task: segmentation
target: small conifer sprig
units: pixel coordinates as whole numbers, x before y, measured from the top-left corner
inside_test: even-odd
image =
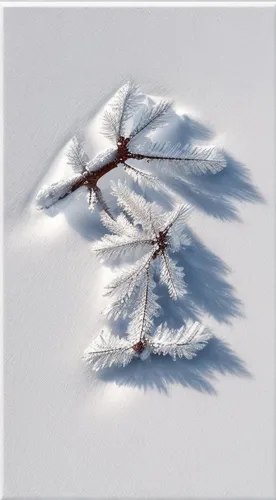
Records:
[[[178,205],[172,210],[165,213],[158,204],[149,202],[126,186],[125,182],[112,183],[112,191],[122,212],[117,218],[112,219],[104,213],[101,216],[102,222],[111,234],[107,234],[92,245],[92,249],[102,261],[115,259],[131,254],[135,257],[137,251],[144,251],[144,255],[133,263],[124,267],[107,286],[105,295],[115,295],[115,300],[107,306],[104,312],[108,318],[128,317],[129,321],[125,334],[128,339],[119,339],[113,336],[112,332],[101,334],[86,352],[85,359],[90,361],[96,369],[112,364],[120,364],[124,366],[130,362],[134,355],[144,358],[151,352],[159,354],[170,354],[174,358],[184,356],[188,358],[195,355],[197,348],[202,348],[209,337],[205,335],[207,331],[197,323],[190,322],[179,330],[170,330],[166,324],[155,329],[154,319],[160,315],[160,309],[154,289],[156,285],[154,274],[158,272],[160,282],[166,285],[171,299],[182,297],[186,292],[183,269],[178,266],[172,255],[190,243],[186,233],[188,220],[191,209],[189,205]]]
[[[144,360],[152,354],[163,355],[169,355],[175,360],[183,357],[189,360],[196,356],[198,352],[204,348],[212,335],[211,331],[206,328],[198,322],[188,321],[184,326],[178,329],[171,329],[165,324],[161,325],[154,331],[153,335],[146,335],[142,337],[134,337],[120,338],[114,335],[109,331],[102,331],[91,343],[86,350],[83,357],[84,361],[92,367],[96,371],[107,367],[116,366],[126,366],[136,357]]]
[[[136,318],[138,315],[137,311],[143,296],[142,290],[145,286],[147,291],[146,296],[149,300],[150,294],[146,285],[149,280],[153,280],[154,269],[158,273],[160,282],[166,286],[171,299],[175,299],[182,297],[186,294],[186,288],[183,268],[179,267],[172,255],[191,243],[187,235],[187,223],[191,210],[189,204],[177,205],[172,211],[164,212],[158,204],[149,202],[128,188],[124,182],[112,183],[112,193],[116,197],[117,203],[123,211],[116,219],[112,219],[104,212],[101,217],[102,222],[111,234],[106,234],[92,245],[92,249],[101,261],[112,260],[131,254],[134,258],[139,250],[145,254],[133,263],[124,267],[107,286],[105,295],[115,296],[115,301],[107,306],[104,312],[108,318],[116,319],[120,316],[125,317],[129,315],[129,311],[135,302]],[[144,302],[141,311],[142,318],[148,308],[148,303]]]
[[[102,118],[102,134],[112,142],[113,146],[100,153],[90,160],[84,150],[81,142],[74,138],[67,153],[68,163],[75,174],[68,178],[44,187],[37,194],[36,202],[39,209],[46,209],[82,187],[86,189],[89,209],[93,211],[97,204],[103,210],[111,215],[98,184],[101,178],[115,168],[122,167],[134,180],[143,185],[158,189],[166,189],[160,180],[149,171],[145,171],[144,165],[149,165],[153,162],[157,164],[158,168],[169,175],[184,176],[191,174],[200,175],[210,172],[214,174],[220,171],[227,165],[222,151],[214,146],[201,147],[183,146],[181,144],[173,145],[168,141],[160,142],[143,141],[143,137],[148,137],[149,133],[163,126],[169,122],[172,109],[172,101],[162,100],[151,105],[147,98],[133,82],[128,82],[117,91],[104,111]],[[141,163],[141,169],[137,164]]]

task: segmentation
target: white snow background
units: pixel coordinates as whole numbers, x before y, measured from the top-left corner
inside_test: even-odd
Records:
[[[272,8],[214,8],[64,9],[6,8],[4,16],[5,42],[5,266],[5,497],[60,498],[272,498],[275,492],[274,483],[274,260],[275,166],[274,143],[274,20]],[[96,215],[89,212],[84,195],[78,192],[46,212],[37,211],[34,205],[35,192],[44,184],[70,174],[64,152],[72,135],[84,128],[91,156],[107,146],[108,142],[98,134],[98,116],[103,105],[130,75],[146,93],[174,99],[178,113],[169,131],[165,126],[157,135],[161,139],[170,135],[175,141],[222,144],[227,150],[227,169],[219,174],[197,179],[197,192],[188,184],[179,186],[179,193],[196,206],[189,225],[196,238],[194,252],[187,255],[183,263],[192,300],[202,311],[205,322],[212,327],[216,336],[194,361],[173,360],[155,356],[143,363],[137,360],[124,369],[110,369],[96,375],[84,369],[81,359],[84,350],[102,326],[101,312],[108,299],[100,297],[109,274],[90,253],[90,242],[104,232]],[[109,180],[123,177],[118,168],[99,182],[107,193]],[[166,314],[176,312],[165,304]]]

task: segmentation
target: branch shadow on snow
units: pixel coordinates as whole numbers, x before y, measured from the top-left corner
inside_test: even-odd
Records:
[[[62,200],[45,211],[46,214],[51,217],[55,217],[59,213],[63,213],[71,229],[78,234],[85,240],[90,241],[98,240],[104,235],[106,231],[100,220],[100,215],[99,211],[91,212],[88,208],[87,199],[87,195],[84,189],[81,188],[78,192],[71,195]]]
[[[203,176],[191,177],[190,179],[177,177],[170,179],[167,184],[173,191],[185,199],[189,203],[205,213],[221,220],[241,222],[239,211],[236,205],[237,202],[264,203],[264,199],[255,186],[251,183],[249,172],[241,163],[236,160],[229,154],[225,153],[227,166],[224,170],[216,174],[207,174]]]
[[[163,173],[159,174],[160,179],[174,192],[179,196],[206,214],[222,220],[233,221],[241,221],[236,202],[262,203],[266,202],[257,187],[252,183],[249,169],[243,164],[234,158],[230,153],[225,151],[224,155],[226,162],[226,168],[220,172],[214,175],[210,173],[202,175],[189,175],[182,177],[179,175],[174,177]],[[179,115],[173,112],[168,123],[154,134],[154,140],[163,141],[168,141],[175,145],[179,143],[183,146],[212,144],[212,140],[218,146],[214,133],[211,128],[196,120],[186,115]],[[150,138],[144,138],[144,144],[151,143]],[[159,172],[156,167],[155,173]]]
[[[170,356],[164,356],[153,355],[142,363],[139,359],[134,359],[131,363],[124,368],[113,367],[105,369],[98,373],[99,381],[112,382],[119,386],[123,386],[140,388],[146,391],[151,390],[157,390],[161,393],[169,395],[169,386],[179,385],[212,395],[218,394],[213,384],[219,375],[233,375],[233,376],[250,378],[251,376],[244,363],[235,353],[226,342],[214,336],[202,352],[201,350],[196,357],[190,361],[184,358],[173,361]]]
[[[188,294],[187,298],[195,305],[197,311],[211,316],[219,323],[231,324],[233,319],[243,317],[242,306],[242,302],[237,298],[234,287],[226,280],[230,270],[223,260],[205,246],[201,240],[189,229],[187,232],[191,240],[191,245],[177,255],[177,259],[178,265],[184,268],[185,276],[185,281],[187,285]],[[195,319],[201,320],[198,314]],[[183,304],[184,306],[186,301],[184,296]]]

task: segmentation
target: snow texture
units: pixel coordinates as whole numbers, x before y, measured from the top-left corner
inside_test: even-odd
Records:
[[[4,498],[135,498],[262,499],[275,498],[275,239],[275,83],[274,60],[275,17],[273,7],[217,7],[131,8],[98,8],[6,9],[4,18],[5,54],[4,268],[5,272],[4,313]],[[195,208],[190,216],[186,250],[172,254],[184,269],[188,292],[184,299],[169,300],[167,290],[160,284],[154,289],[163,312],[155,320],[177,331],[190,318],[210,327],[215,335],[192,361],[152,354],[142,362],[136,357],[124,368],[113,366],[95,373],[81,361],[84,350],[103,328],[102,311],[111,301],[101,295],[115,275],[113,265],[101,265],[89,248],[106,233],[97,210],[88,211],[85,192],[77,191],[46,211],[35,210],[35,196],[41,187],[75,175],[67,161],[68,141],[86,127],[83,146],[90,159],[111,146],[110,140],[98,133],[100,108],[131,75],[150,96],[173,97],[174,105],[170,121],[142,140],[198,145],[220,145],[225,153],[227,168],[214,175],[169,177],[165,171],[160,178],[179,198],[174,202],[181,205],[184,199]],[[126,182],[140,194],[145,193],[121,167],[105,176],[98,184],[109,206],[117,216],[116,198],[109,193],[110,180]],[[171,211],[171,197],[149,188],[146,198]],[[132,159],[131,165],[159,177],[156,165]],[[122,317],[113,332],[116,336],[125,331]],[[141,143],[142,133],[131,144]]]

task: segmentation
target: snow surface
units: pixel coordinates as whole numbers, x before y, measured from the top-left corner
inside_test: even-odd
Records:
[[[274,141],[274,18],[272,8],[94,9],[5,9],[5,344],[5,497],[84,498],[270,498],[274,497],[274,399],[275,393],[274,288],[275,168]],[[205,319],[217,336],[194,361],[173,361],[159,357],[95,375],[84,369],[81,359],[84,350],[101,327],[101,311],[109,300],[100,296],[110,274],[94,258],[90,251],[90,242],[103,233],[98,217],[87,209],[85,194],[79,192],[46,213],[34,209],[34,197],[45,182],[59,180],[65,169],[63,149],[73,135],[85,124],[92,155],[108,146],[108,141],[96,135],[97,122],[94,118],[108,98],[130,75],[150,94],[173,97],[186,117],[176,124],[173,137],[189,142],[212,141],[211,128],[216,132],[214,142],[223,144],[229,154],[227,171],[198,181],[196,192],[191,185],[181,186],[181,193],[198,208],[192,217],[191,229],[197,241],[195,254],[186,255],[186,275],[194,301],[205,310]],[[108,188],[107,175],[100,187]],[[109,178],[117,178],[122,175],[116,171]],[[250,177],[246,178],[244,164],[249,169]],[[233,271],[227,275],[225,266]]]

